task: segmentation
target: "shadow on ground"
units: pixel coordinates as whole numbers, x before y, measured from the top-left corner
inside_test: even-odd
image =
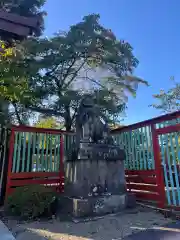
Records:
[[[176,222],[178,223],[174,223],[166,225],[163,227],[155,227],[152,229],[145,230],[145,231],[134,234],[131,235],[124,238],[124,240],[160,240],[179,240],[180,238],[180,222]]]
[[[123,237],[118,230],[118,233],[105,231],[103,234],[99,232],[90,232],[88,233],[86,232],[83,237],[82,229],[82,225],[78,223],[77,225],[77,229],[72,231],[71,227],[69,228],[67,232],[60,227],[59,231],[55,230],[56,226],[52,224],[52,226],[46,229],[39,228],[41,224],[38,224],[38,228],[32,228],[28,233],[27,228],[24,233],[18,234],[17,239],[18,240],[26,239],[27,240],[60,240],[58,239],[67,240],[71,239],[74,240],[85,240],[89,239],[96,240],[121,240],[119,239],[129,240],[176,240],[180,239],[180,222],[178,223],[171,224],[164,226],[166,227],[156,227],[156,229],[149,229],[123,238]],[[79,231],[80,229],[81,227],[81,231]],[[43,227],[45,226],[44,224]]]
[[[161,233],[164,238],[165,233],[173,235],[174,238],[167,238],[167,240],[176,239],[175,236],[179,233],[179,239],[180,239],[180,225],[168,225],[169,227],[174,229],[179,230],[179,232],[175,232],[162,230],[149,230],[142,233],[142,237],[136,233],[142,229],[153,228],[164,225],[172,221],[169,219],[165,219],[163,215],[148,211],[140,211],[140,209],[136,209],[133,213],[120,214],[115,216],[106,216],[101,219],[94,221],[81,222],[77,223],[69,222],[59,221],[55,219],[47,222],[34,222],[21,224],[13,227],[9,226],[16,237],[17,240],[70,240],[89,240],[87,239],[96,240],[119,240],[128,235],[133,234],[133,238],[130,236],[125,240],[135,240],[162,239],[157,234]],[[152,238],[152,234],[157,235],[157,238],[153,237]]]

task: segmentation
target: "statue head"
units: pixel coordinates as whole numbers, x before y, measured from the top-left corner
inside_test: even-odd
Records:
[[[92,98],[93,97],[91,97],[87,95],[82,99],[81,104],[84,106],[82,107],[88,108],[92,108],[94,106],[94,102]]]

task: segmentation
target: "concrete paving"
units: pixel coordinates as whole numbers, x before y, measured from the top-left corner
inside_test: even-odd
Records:
[[[180,222],[175,222],[177,223],[174,223],[167,225],[163,227],[158,227],[151,229],[149,229],[145,231],[136,233],[137,234],[133,234],[122,239],[127,240],[163,240],[179,240],[180,238]]]
[[[2,221],[0,221],[0,240],[15,240],[14,236],[12,234]]]

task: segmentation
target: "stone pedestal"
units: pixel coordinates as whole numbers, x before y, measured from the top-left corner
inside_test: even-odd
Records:
[[[118,212],[124,210],[127,206],[127,195],[125,194],[120,194],[122,195],[117,195],[101,196],[84,198],[82,199],[65,196],[61,198],[61,202],[62,210],[64,213],[72,215],[74,217],[78,217],[99,216],[107,214],[112,213]]]
[[[64,201],[65,211],[72,214],[75,217],[89,216],[96,215],[100,215],[108,213],[113,213],[122,210],[126,207],[128,202],[127,200],[126,183],[125,178],[124,165],[123,161],[125,157],[124,151],[117,146],[112,145],[100,144],[84,143],[84,142],[80,144],[80,148],[79,153],[76,159],[71,159],[66,161],[65,166],[65,194]]]

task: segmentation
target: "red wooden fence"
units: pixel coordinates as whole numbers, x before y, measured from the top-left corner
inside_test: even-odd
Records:
[[[149,128],[149,134],[151,138],[152,142],[151,143],[153,151],[153,155],[154,165],[151,169],[136,169],[134,166],[138,164],[135,164],[130,170],[129,165],[126,168],[126,177],[127,187],[128,191],[133,192],[139,200],[146,201],[154,202],[158,207],[162,208],[167,207],[176,208],[180,208],[180,187],[174,186],[171,182],[171,193],[176,190],[176,195],[179,194],[179,201],[168,201],[167,199],[169,194],[167,190],[169,183],[165,182],[165,176],[166,171],[163,165],[162,154],[161,154],[159,138],[158,138],[160,134],[168,134],[176,131],[180,131],[180,111],[171,114],[169,114],[141,122],[112,130],[112,134],[115,136],[130,132],[130,134],[135,133],[136,130],[140,131],[144,128]],[[170,171],[171,179],[172,183],[172,176],[176,177],[177,173],[180,174],[178,165],[172,166],[168,165],[168,171]],[[124,145],[127,153],[129,152],[126,148],[127,141],[123,140],[125,141]],[[176,174],[170,170],[173,168],[177,169]],[[140,161],[140,159],[136,159],[136,161]],[[126,140],[126,137],[122,138]]]
[[[156,174],[154,170],[126,170],[126,182],[128,191],[135,194],[137,198],[137,199],[141,199],[151,201],[156,201],[159,205],[161,201],[160,196],[158,190],[157,179],[155,174]]]
[[[159,136],[165,134],[169,134],[173,132],[180,132],[180,111],[159,117],[142,122],[118,129],[111,130],[112,135],[116,136],[120,136],[125,133],[130,133],[132,142],[134,140],[133,146],[131,153],[128,153],[129,149],[126,145],[128,144],[128,135],[126,134],[121,138],[121,142],[125,148],[127,156],[129,154],[131,155],[126,162],[126,173],[127,189],[135,194],[139,200],[152,201],[156,203],[158,207],[164,208],[165,207],[180,208],[180,188],[177,183],[177,172],[179,172],[177,165],[173,165],[168,162],[164,168],[164,164],[161,149],[162,145],[160,145]],[[67,134],[73,134],[58,130],[26,127],[14,127],[12,128],[9,146],[9,158],[8,173],[6,191],[6,197],[10,194],[15,187],[33,184],[40,184],[52,186],[59,191],[63,191],[64,181],[63,163],[64,151],[64,144],[63,137]],[[16,132],[42,133],[47,134],[53,134],[61,136],[59,145],[60,151],[60,156],[59,161],[61,166],[58,172],[13,172],[13,158],[15,145],[15,136]],[[151,160],[147,157],[146,162],[141,163],[141,153],[145,154],[145,150],[141,149],[143,144],[137,144],[139,140],[133,139],[133,136],[138,132],[143,132],[143,128],[148,128],[149,134],[146,145],[146,152],[148,152],[150,147],[152,148]],[[172,179],[173,174],[174,174],[176,182],[176,186],[173,184]],[[168,164],[169,177],[167,177],[166,170]],[[132,151],[137,151],[133,160]],[[134,165],[131,164],[131,160],[136,161]],[[172,168],[176,171],[172,173]],[[170,181],[170,190],[168,190],[169,186]]]
[[[63,154],[64,148],[63,135],[67,134],[67,132],[62,131],[58,130],[46,129],[39,128],[23,127],[19,127],[15,126],[11,128],[11,133],[9,145],[9,153],[8,168],[8,172],[6,190],[6,197],[12,192],[14,188],[22,186],[30,185],[35,184],[40,184],[53,187],[56,191],[61,192],[63,191],[64,185],[64,171],[63,162],[64,152]],[[60,164],[60,168],[58,172],[16,172],[18,173],[12,172],[13,165],[13,161],[15,142],[15,133],[18,133],[16,132],[36,133],[47,134],[60,135],[60,140],[59,144],[60,152],[60,156],[59,160]]]

